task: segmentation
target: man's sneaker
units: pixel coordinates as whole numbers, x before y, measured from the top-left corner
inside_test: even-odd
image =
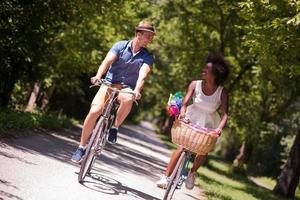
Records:
[[[185,186],[186,188],[191,190],[192,189],[194,188],[195,182],[196,172],[190,172],[187,177],[186,181],[185,182]]]
[[[86,151],[82,148],[78,147],[76,151],[74,153],[71,159],[72,162],[79,163],[81,162],[85,152]]]
[[[160,188],[166,189],[169,182],[169,178],[167,176],[163,175],[160,180],[156,182],[156,186]]]
[[[112,144],[115,144],[117,140],[117,135],[118,129],[114,128],[111,128],[109,131],[109,132],[108,136],[107,141]]]

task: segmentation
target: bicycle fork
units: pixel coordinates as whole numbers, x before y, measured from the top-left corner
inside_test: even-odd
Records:
[[[186,156],[183,168],[181,172],[180,176],[176,189],[180,189],[184,181],[186,180],[188,173],[189,169],[188,171],[188,166],[191,158],[191,154],[189,153],[187,153]]]

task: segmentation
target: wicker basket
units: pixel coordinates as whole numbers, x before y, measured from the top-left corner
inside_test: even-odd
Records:
[[[201,131],[193,127],[178,120],[175,120],[172,127],[171,132],[172,138],[172,142],[178,145],[182,146],[186,149],[190,151],[201,155],[205,155],[213,149],[218,137],[209,134]]]

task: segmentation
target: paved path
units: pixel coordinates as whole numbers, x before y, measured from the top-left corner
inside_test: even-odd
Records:
[[[170,152],[157,137],[149,124],[144,123],[140,126],[132,126],[126,125],[121,128],[117,145],[107,145],[104,154],[96,162],[92,171],[92,175],[82,184],[77,183],[77,175],[79,166],[70,162],[70,157],[75,148],[77,147],[81,128],[74,130],[61,133],[39,134],[25,138],[12,140],[0,140],[0,200],[54,200],[58,199],[71,200],[135,200],[139,199],[148,200],[157,200],[162,199],[164,191],[156,187],[155,183],[159,178],[165,168],[170,156]],[[184,187],[180,190],[176,190],[174,199],[185,200],[205,199],[200,188],[195,188],[191,191],[187,191]]]

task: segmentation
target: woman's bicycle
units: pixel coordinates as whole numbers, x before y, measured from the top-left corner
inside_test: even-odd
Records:
[[[81,183],[85,180],[84,179],[91,170],[97,156],[99,156],[104,148],[106,143],[106,138],[109,130],[114,122],[115,116],[115,112],[119,106],[117,101],[118,93],[124,93],[132,95],[134,100],[135,93],[130,91],[123,91],[114,87],[111,87],[111,84],[106,82],[105,80],[98,80],[95,85],[90,86],[99,86],[103,84],[108,87],[109,96],[105,107],[97,122],[95,127],[90,137],[89,142],[86,149],[85,154],[81,163],[80,169],[78,177],[78,182]],[[122,89],[129,87],[122,84]]]
[[[183,149],[173,171],[170,177],[169,176],[169,181],[164,195],[163,200],[170,200],[173,196],[176,189],[181,187],[186,178],[188,170],[188,165],[192,154],[195,153],[205,155],[212,150],[216,142],[218,137],[213,135],[208,134],[204,131],[202,131],[191,126],[180,120],[175,120],[172,127],[171,131],[172,137],[172,142],[176,144],[181,145]]]

